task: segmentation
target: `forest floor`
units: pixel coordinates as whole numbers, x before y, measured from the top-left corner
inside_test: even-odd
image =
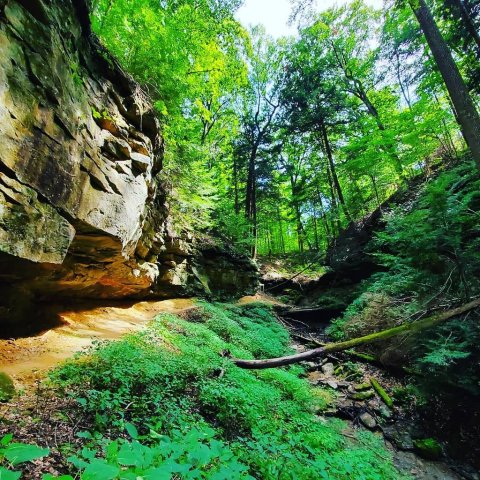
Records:
[[[314,386],[322,386],[330,391],[334,400],[325,415],[343,419],[349,422],[350,428],[344,430],[343,435],[352,436],[355,429],[364,428],[383,434],[386,447],[391,451],[394,464],[399,470],[420,480],[456,480],[476,478],[467,466],[468,472],[464,472],[461,465],[441,460],[429,460],[418,455],[414,445],[415,439],[425,435],[415,411],[414,399],[409,395],[408,384],[403,373],[398,371],[391,371],[366,361],[361,361],[345,352],[341,352],[315,361],[305,363],[308,369],[308,380]],[[299,353],[315,347],[320,343],[328,343],[328,338],[325,332],[326,323],[314,320],[304,322],[291,319],[287,316],[280,319],[290,332],[293,340],[293,348]],[[371,379],[376,380],[387,392],[397,392],[395,405],[389,409],[372,387]]]
[[[69,408],[62,403],[71,401],[52,397],[46,392],[39,394],[39,380],[45,376],[46,372],[97,341],[118,339],[129,333],[143,330],[151,320],[160,313],[181,313],[196,308],[195,299],[173,299],[162,301],[151,301],[119,305],[83,307],[68,310],[60,307],[50,310],[46,325],[51,325],[51,314],[56,317],[57,325],[28,337],[0,340],[0,370],[12,377],[19,391],[26,390],[27,394],[18,398],[15,405],[10,404],[1,414],[1,418],[9,417],[9,423],[23,422],[23,426],[16,436],[19,441],[33,441],[44,434],[53,437],[55,442],[61,443],[68,440],[72,445],[76,442],[72,429],[64,428],[66,424],[61,418],[51,424],[55,410]],[[396,403],[393,409],[389,410],[369,387],[370,378],[376,378],[388,391],[406,389],[402,378],[373,365],[355,362],[343,353],[320,361],[306,363],[310,384],[330,390],[334,401],[324,415],[347,420],[349,426],[341,433],[346,437],[355,438],[354,432],[361,428],[383,434],[387,448],[391,450],[395,465],[401,471],[421,480],[457,480],[468,477],[459,476],[445,462],[425,460],[414,453],[410,431],[414,426],[408,419],[411,412],[408,407]],[[279,318],[292,334],[294,349],[299,352],[308,348],[308,340],[323,342],[325,325],[310,324]],[[275,299],[264,294],[240,298],[238,304],[243,305],[259,301],[286,307]],[[37,412],[32,418],[40,417],[46,419],[37,425],[25,420],[25,412]],[[365,394],[365,398],[354,398],[357,393]],[[398,448],[403,441],[403,448]]]

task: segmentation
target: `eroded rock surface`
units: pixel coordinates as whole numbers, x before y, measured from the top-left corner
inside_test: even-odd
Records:
[[[57,296],[107,298],[162,296],[208,290],[218,270],[190,237],[177,238],[169,227],[166,194],[159,179],[162,163],[163,145],[160,126],[148,99],[139,87],[98,44],[90,30],[86,5],[83,0],[0,0],[0,184],[0,279],[4,305],[0,315],[9,318],[21,311],[29,299],[47,299]],[[231,282],[250,290],[256,285],[255,266],[248,264],[245,280]],[[218,254],[218,267],[238,272],[238,259],[230,257]]]

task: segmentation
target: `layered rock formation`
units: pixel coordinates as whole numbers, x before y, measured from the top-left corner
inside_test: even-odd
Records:
[[[170,232],[166,196],[158,177],[162,164],[163,143],[159,123],[145,94],[100,47],[91,32],[84,0],[0,0],[0,212],[0,286],[3,293],[3,316],[9,317],[19,312],[17,299],[23,305],[26,297],[45,299],[59,296],[101,298],[114,298],[179,295],[216,288],[219,271],[223,271],[228,289],[239,286],[249,291],[256,286],[255,267],[251,264],[220,252],[200,252],[190,238],[177,238]]]

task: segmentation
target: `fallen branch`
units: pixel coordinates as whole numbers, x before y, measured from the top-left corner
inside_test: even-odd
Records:
[[[318,348],[304,352],[288,356],[262,360],[248,360],[232,358],[233,362],[239,367],[247,369],[262,369],[279,367],[297,363],[326,355],[330,353],[341,351],[383,340],[385,340],[404,333],[415,333],[432,327],[480,306],[480,298],[459,307],[440,313],[435,314],[426,318],[368,335],[356,338],[342,342],[330,343]]]

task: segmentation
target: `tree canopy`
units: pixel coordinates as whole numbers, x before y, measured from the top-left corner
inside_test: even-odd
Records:
[[[474,0],[432,0],[428,2],[401,1],[387,2],[381,11],[359,0],[301,17],[298,36],[273,40],[259,26],[248,31],[234,18],[241,1],[182,0],[178,1],[96,0],[93,7],[94,30],[125,68],[148,90],[163,121],[166,144],[166,170],[162,173],[172,186],[171,201],[179,229],[212,230],[251,255],[326,249],[343,228],[379,207],[396,190],[412,178],[455,161],[468,146],[476,159],[478,123],[477,102],[480,44],[477,32],[479,7]],[[297,12],[305,11],[312,2],[294,2]]]

